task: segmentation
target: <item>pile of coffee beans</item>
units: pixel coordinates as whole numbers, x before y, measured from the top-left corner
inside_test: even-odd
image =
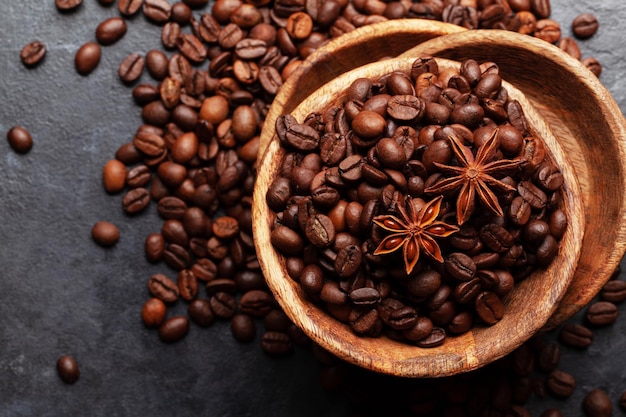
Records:
[[[332,316],[348,324],[355,333],[373,338],[382,334],[423,347],[442,345],[446,334],[458,335],[469,331],[475,323],[492,326],[502,318],[504,309],[501,299],[534,270],[549,264],[558,252],[560,241],[568,225],[566,214],[559,207],[563,193],[563,177],[539,138],[531,135],[519,101],[510,99],[495,64],[465,60],[457,70],[440,71],[434,57],[418,58],[408,71],[394,71],[374,80],[360,78],[353,81],[340,104],[309,113],[301,124],[291,114],[278,117],[275,131],[285,151],[280,170],[266,193],[267,204],[276,214],[271,234],[272,245],[283,255],[289,276],[301,285],[308,298],[323,305]],[[604,310],[597,313],[597,321],[608,317]]]
[[[119,69],[120,79],[133,88],[133,97],[141,107],[145,125],[136,130],[141,139],[122,145],[111,163],[107,163],[104,186],[111,195],[126,191],[123,206],[128,213],[139,213],[154,201],[165,222],[173,220],[163,231],[146,236],[146,258],[152,262],[168,259],[168,264],[192,266],[181,270],[182,291],[175,279],[149,278],[148,286],[162,285],[162,297],[194,293],[190,269],[200,286],[215,282],[188,302],[188,315],[197,327],[208,326],[218,317],[229,317],[234,338],[245,343],[256,339],[259,319],[269,294],[251,252],[246,252],[245,266],[241,266],[241,244],[251,250],[249,227],[249,191],[234,191],[253,178],[258,133],[266,111],[280,85],[299,63],[327,40],[368,24],[401,17],[433,19],[458,24],[468,28],[489,28],[513,30],[549,41],[580,60],[599,77],[602,67],[595,58],[582,58],[576,40],[561,36],[559,23],[550,19],[550,0],[424,0],[419,2],[366,0],[267,0],[248,2],[237,0],[97,0],[104,7],[115,6],[119,14],[94,28],[94,38],[76,51],[76,71],[89,76],[101,63],[102,47],[119,41],[130,27],[124,23],[142,13],[149,21],[162,27],[163,51],[156,49],[126,58]],[[560,347],[534,340],[497,363],[475,373],[432,381],[397,380],[345,365],[313,344],[311,349],[322,365],[320,376],[321,384],[351,399],[353,415],[438,415],[453,416],[502,415],[529,416],[523,406],[533,395],[539,399],[550,393],[544,384],[547,369],[556,370]],[[277,354],[290,352],[291,343],[306,344],[307,340],[273,302],[262,320],[266,334],[260,338],[265,351]],[[171,303],[152,296],[141,309],[141,316],[147,327],[158,328],[163,341],[177,341],[192,329],[186,316],[167,317]],[[558,336],[567,349],[585,349],[593,340],[592,321],[564,325]],[[46,50],[45,39],[28,42],[18,56],[25,67],[32,68],[45,63]],[[182,134],[191,132],[198,138],[197,158],[173,160],[172,146]],[[239,237],[215,238],[212,223],[224,216],[236,219],[240,229]],[[585,15],[571,24],[575,37],[585,39],[597,31],[597,19]],[[28,152],[33,138],[21,127],[6,136],[15,152]],[[624,293],[624,281],[613,280],[606,284],[602,301],[618,303]],[[60,361],[59,376],[65,381],[75,382],[79,373],[75,359]],[[222,179],[221,187],[240,176],[244,164],[249,172],[245,180],[223,194],[216,191],[218,177],[231,176],[231,180]],[[97,242],[112,243],[116,227],[98,225],[92,238]],[[58,11],[70,14],[82,8],[82,0],[55,0]],[[597,404],[606,404],[606,397],[595,393],[585,404],[586,414],[600,416]],[[593,321],[607,323],[617,317],[604,306],[591,315]],[[240,121],[253,117],[258,117],[255,135],[247,141],[251,122],[242,133]],[[155,83],[134,84],[146,71]],[[557,409],[546,410],[541,416],[562,416]],[[233,166],[227,175],[216,167]],[[189,242],[181,238],[181,221]],[[194,147],[193,136],[183,142]],[[204,235],[197,232],[206,220]],[[626,392],[620,404],[626,410]],[[249,292],[244,305],[238,301]],[[242,163],[232,162],[234,153]],[[187,170],[182,176],[180,166]]]

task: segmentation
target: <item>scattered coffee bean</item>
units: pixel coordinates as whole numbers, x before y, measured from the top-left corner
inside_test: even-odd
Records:
[[[586,348],[591,345],[593,338],[593,334],[590,329],[589,329],[583,325],[574,323],[565,323],[559,333],[559,340],[564,344],[571,347],[582,349]]]
[[[599,27],[599,23],[596,17],[592,14],[588,13],[583,14],[579,15],[573,20],[572,25],[572,29],[575,36],[581,39],[587,39],[593,36],[597,31]]]
[[[103,221],[99,221],[92,226],[91,234],[94,241],[101,246],[106,247],[110,247],[114,245],[118,242],[120,235],[119,229],[113,224],[109,222]]]
[[[246,314],[237,314],[232,317],[230,324],[232,333],[234,338],[238,341],[242,343],[247,343],[252,341],[256,336],[256,329],[254,321],[253,322],[252,317]]]
[[[33,140],[31,134],[24,127],[18,126],[13,126],[7,133],[7,139],[9,144],[14,151],[21,154],[24,154],[30,151],[33,145]]]
[[[104,187],[107,192],[112,194],[120,192],[125,188],[127,174],[126,167],[123,163],[116,159],[111,159],[104,165],[102,172],[102,178]]]
[[[129,84],[135,82],[141,75],[143,71],[145,63],[145,59],[141,55],[137,53],[132,53],[122,60],[119,67],[118,72],[120,79],[125,83]]]
[[[85,76],[89,74],[95,70],[99,63],[101,58],[101,47],[97,43],[93,42],[87,42],[80,47],[76,53],[75,58],[75,68],[79,74]]]
[[[33,67],[39,64],[44,58],[46,54],[46,47],[44,43],[40,41],[32,41],[23,47],[20,53],[20,58],[23,64],[27,67]]]
[[[75,359],[71,356],[67,355],[62,355],[57,361],[57,372],[62,381],[67,384],[73,384],[79,379],[80,375],[80,371],[77,363]]]
[[[588,417],[609,417],[613,415],[613,408],[611,400],[607,393],[600,389],[593,389],[585,395],[582,404],[583,409]]]
[[[107,19],[100,23],[96,29],[95,35],[98,42],[102,45],[111,45],[118,41],[125,35],[127,30],[127,26],[125,20],[121,18],[117,17],[112,17]]]
[[[118,9],[121,14],[126,17],[130,17],[136,13],[140,10],[143,4],[144,0],[118,0]]]
[[[161,300],[157,298],[151,298],[145,302],[143,307],[141,313],[142,320],[146,327],[153,328],[159,327],[164,321],[166,316],[166,307],[165,303]]]
[[[606,301],[598,301],[591,304],[588,308],[586,314],[586,318],[589,323],[594,326],[603,326],[607,325],[612,324],[617,320],[618,316],[618,310],[616,305],[610,302]]]
[[[82,4],[82,0],[55,0],[55,4],[58,10],[63,11],[71,11],[77,8]]]
[[[160,340],[166,343],[174,343],[180,340],[186,336],[189,330],[189,319],[184,316],[175,316],[168,319],[164,322],[160,326],[158,331]]]

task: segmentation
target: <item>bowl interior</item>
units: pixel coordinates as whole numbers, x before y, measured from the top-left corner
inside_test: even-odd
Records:
[[[503,78],[516,86],[535,107],[550,128],[571,161],[580,184],[586,219],[585,232],[579,264],[571,285],[557,309],[546,325],[545,330],[556,327],[589,303],[610,278],[626,252],[626,121],[614,99],[598,78],[579,62],[555,46],[535,38],[507,31],[487,30],[474,30],[447,35],[424,42],[405,52],[405,56],[421,56],[428,55],[457,60],[471,58],[481,61],[492,61],[500,66]]]
[[[273,137],[259,166],[253,205],[253,218],[255,242],[260,263],[269,286],[287,315],[317,343],[335,355],[352,363],[376,371],[405,377],[445,376],[472,370],[491,362],[510,352],[537,332],[551,316],[573,277],[581,249],[584,223],[581,193],[573,169],[546,123],[521,93],[510,85],[505,84],[510,96],[520,101],[524,109],[531,133],[542,138],[565,178],[562,209],[566,211],[569,219],[568,228],[561,242],[559,254],[547,268],[536,272],[518,284],[504,300],[506,313],[501,321],[490,327],[477,327],[464,335],[447,338],[441,347],[425,349],[400,343],[384,337],[371,339],[357,336],[345,325],[336,320],[306,298],[299,285],[287,276],[282,256],[275,251],[270,242],[270,229],[272,218],[265,197],[268,188],[278,171],[283,152],[274,133],[274,125],[265,124],[264,133]],[[311,111],[324,109],[329,103],[343,100],[342,94],[354,79],[361,77],[373,78],[397,70],[408,72],[415,57],[405,57],[381,61],[363,66],[342,75],[321,87],[299,104],[291,113],[301,122]],[[440,68],[459,65],[456,61],[438,60]]]

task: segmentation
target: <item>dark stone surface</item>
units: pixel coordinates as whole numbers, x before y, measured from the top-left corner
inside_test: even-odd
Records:
[[[174,345],[160,344],[156,332],[144,329],[139,317],[140,308],[148,295],[145,283],[152,272],[163,271],[164,265],[151,266],[143,259],[143,242],[145,235],[161,228],[154,210],[131,220],[120,210],[120,196],[108,196],[101,187],[100,170],[121,143],[127,142],[140,122],[139,109],[133,104],[129,89],[118,82],[117,65],[126,54],[160,48],[159,27],[148,24],[141,15],[129,21],[128,34],[115,45],[103,48],[102,62],[90,77],[80,77],[73,69],[73,54],[84,41],[93,40],[97,23],[118,13],[114,7],[104,8],[94,0],[86,0],[76,13],[60,14],[51,0],[2,1],[0,7],[0,136],[17,123],[31,131],[35,146],[26,156],[13,153],[3,138],[0,144],[0,416],[173,416],[346,416],[346,404],[320,388],[317,363],[307,350],[297,350],[290,358],[274,359],[263,354],[257,341],[245,346],[235,342],[226,323],[218,323],[206,330],[193,325],[187,339]],[[626,320],[622,319],[616,325],[596,331],[594,344],[585,353],[565,349],[560,368],[577,376],[578,387],[570,400],[532,400],[535,416],[550,405],[562,408],[567,416],[581,415],[581,398],[594,387],[604,388],[612,398],[618,415],[617,399],[626,386]],[[585,56],[596,56],[605,68],[601,78],[622,108],[626,110],[626,66],[624,40],[626,9],[622,0],[586,1],[552,0],[553,18],[561,23],[565,35],[571,35],[570,23],[579,12],[594,12],[602,24],[598,35],[580,44]],[[90,227],[98,220],[112,221],[120,227],[122,239],[113,249],[102,249],[90,240]],[[19,61],[21,46],[38,38],[49,47],[44,64],[28,71]],[[62,383],[56,374],[55,362],[62,354],[73,354],[82,370],[80,380],[70,387]],[[182,312],[185,306],[181,303],[173,310]]]

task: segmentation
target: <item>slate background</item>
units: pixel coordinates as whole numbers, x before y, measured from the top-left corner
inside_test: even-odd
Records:
[[[145,330],[138,315],[147,294],[145,283],[149,275],[166,267],[149,265],[143,258],[143,240],[147,233],[159,230],[161,224],[153,210],[129,221],[120,208],[120,196],[108,196],[101,187],[100,169],[122,143],[129,141],[140,122],[140,109],[133,104],[130,91],[117,78],[117,65],[128,53],[160,48],[159,28],[147,23],[141,15],[128,22],[129,31],[119,43],[103,49],[102,62],[92,75],[85,78],[74,73],[73,54],[83,42],[93,39],[96,24],[108,17],[117,15],[117,9],[101,7],[95,0],[86,0],[76,13],[59,14],[52,0],[26,0],[0,3],[0,137],[15,124],[26,126],[36,142],[28,155],[18,155],[10,149],[5,139],[0,139],[0,416],[193,416],[346,416],[346,401],[322,390],[318,382],[318,366],[309,351],[297,349],[288,359],[273,359],[263,354],[257,342],[245,346],[235,342],[226,323],[217,323],[207,330],[193,326],[186,340],[172,346],[159,343],[156,332]],[[576,375],[579,386],[567,402],[548,398],[530,403],[535,416],[548,407],[559,406],[566,416],[583,415],[580,406],[584,394],[596,386],[605,389],[615,401],[615,415],[625,415],[617,406],[617,398],[626,388],[626,319],[595,332],[595,343],[584,353],[564,348],[560,368]],[[626,6],[622,0],[586,1],[552,0],[552,18],[561,23],[565,35],[571,35],[570,22],[581,12],[594,12],[602,24],[598,35],[580,44],[584,56],[596,56],[605,68],[601,78],[624,112],[626,108],[626,64],[623,37],[626,30]],[[107,251],[90,240],[90,227],[98,220],[110,220],[120,227],[122,238],[116,247]],[[18,60],[22,46],[35,39],[44,40],[49,50],[41,66],[27,71]],[[75,356],[81,368],[81,378],[73,387],[62,384],[55,371],[56,358],[65,353]],[[572,320],[581,321],[581,313]]]

